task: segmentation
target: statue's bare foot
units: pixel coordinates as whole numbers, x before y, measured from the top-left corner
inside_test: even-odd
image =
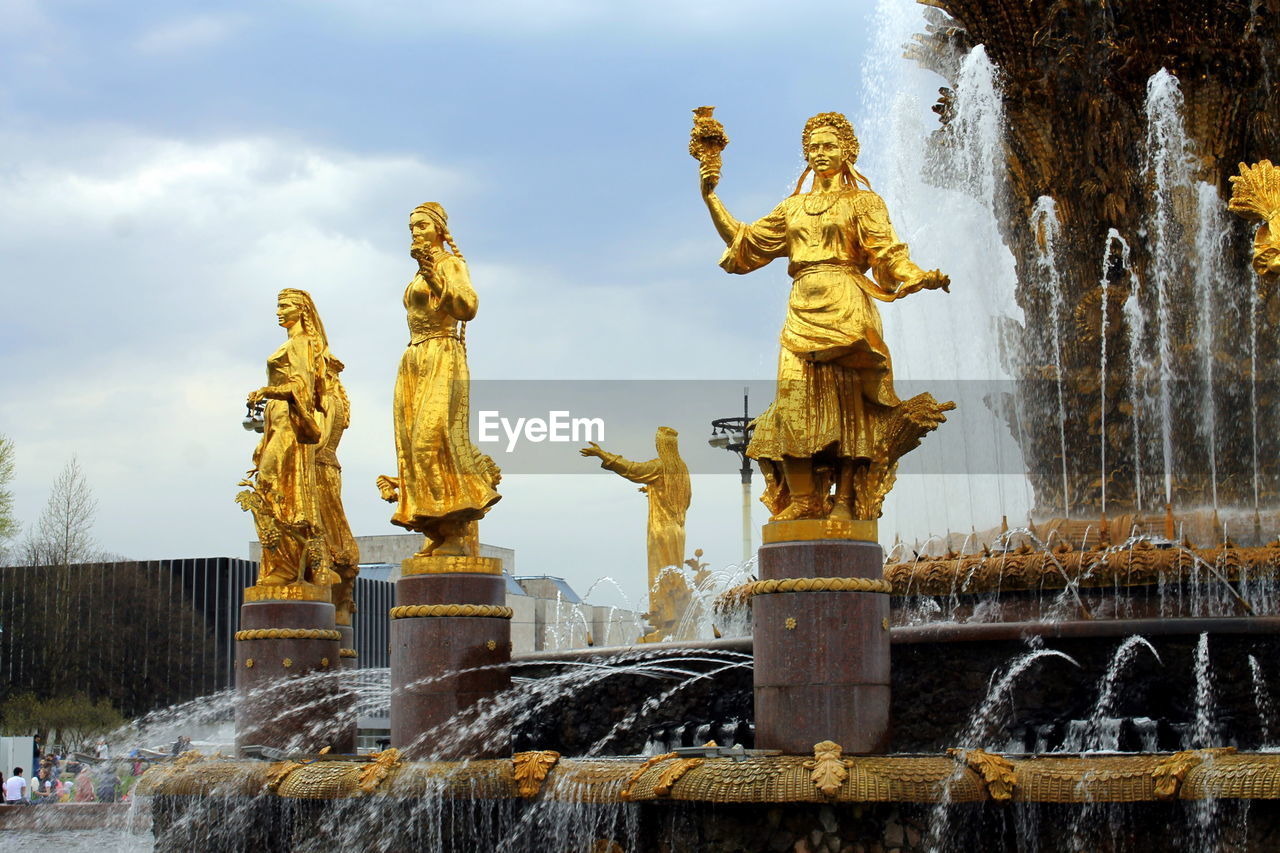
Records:
[[[853,520],[853,514],[848,504],[842,501],[837,501],[828,517],[829,519],[846,521]]]
[[[276,575],[268,575],[259,579],[256,585],[263,586],[282,586],[287,585],[293,581]]]

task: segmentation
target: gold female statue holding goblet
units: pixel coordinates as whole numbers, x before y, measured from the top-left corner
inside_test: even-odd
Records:
[[[330,558],[324,543],[316,476],[316,449],[324,434],[326,386],[326,359],[330,357],[325,330],[309,293],[291,288],[279,292],[276,315],[279,325],[287,330],[287,340],[267,360],[267,385],[248,393],[247,402],[251,410],[262,407],[262,436],[253,454],[253,465],[241,484],[250,488],[236,495],[242,508],[253,513],[262,551],[257,587],[278,587],[309,583],[323,588],[323,592],[308,588],[308,598],[328,598]]]
[[[398,504],[391,523],[424,534],[426,541],[416,557],[479,556],[475,523],[501,498],[495,488],[500,476],[496,464],[472,444],[469,434],[469,377],[465,346],[465,324],[476,316],[478,304],[465,261],[447,226],[447,215],[440,204],[428,201],[410,214],[411,252],[420,268],[403,293],[411,337],[396,378],[393,415],[398,469],[396,477],[382,476],[377,480],[383,499]]]
[[[700,162],[701,191],[716,230],[727,246],[719,265],[729,273],[746,274],[785,256],[793,283],[781,336],[776,399],[757,420],[747,454],[758,461],[767,480],[763,499],[776,521],[823,519],[845,522],[876,520],[895,477],[897,460],[946,419],[941,412],[954,407],[923,393],[903,403],[893,388],[891,361],[875,301],[890,302],[922,290],[949,288],[949,278],[937,270],[925,271],[914,263],[891,225],[884,202],[854,168],[860,145],[848,120],[840,113],[822,113],[807,120],[802,135],[802,150],[808,165],[794,192],[765,217],[751,224],[735,219],[714,192],[720,179],[720,152],[728,140],[708,107],[697,110],[690,151]],[[806,192],[803,187],[809,174],[814,179]]]

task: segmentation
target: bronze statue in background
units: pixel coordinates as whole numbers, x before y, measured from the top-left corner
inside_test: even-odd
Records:
[[[447,216],[442,206],[431,201],[416,208],[410,216],[411,252],[420,268],[403,293],[411,337],[396,378],[393,413],[398,475],[377,478],[383,499],[398,504],[391,523],[424,534],[426,542],[416,556],[478,556],[477,522],[501,497],[495,489],[501,474],[492,459],[475,448],[469,437],[469,373],[466,360],[465,325],[476,316],[478,302],[464,259],[447,226]]]
[[[776,399],[757,421],[747,454],[758,461],[766,478],[765,502],[775,521],[814,519],[875,521],[895,478],[897,460],[946,419],[942,413],[954,407],[923,394],[902,402],[894,392],[891,361],[875,301],[890,302],[922,290],[949,288],[949,278],[937,270],[924,271],[909,259],[907,247],[895,235],[884,203],[854,167],[860,145],[848,120],[839,113],[823,113],[808,120],[802,134],[802,150],[808,165],[793,194],[762,219],[748,224],[734,218],[714,192],[720,179],[720,151],[728,137],[713,132],[709,107],[695,119],[691,152],[700,160],[701,191],[717,231],[728,247],[719,264],[729,273],[746,274],[785,256],[793,283],[781,336]],[[810,173],[814,180],[806,192],[803,185]]]
[[[332,591],[332,600],[336,608],[335,620],[337,625],[350,625],[355,609],[354,588],[359,569],[359,550],[346,517],[341,494],[341,469],[337,456],[337,449],[344,433],[350,424],[350,403],[339,376],[344,367],[343,363],[326,350],[323,408],[323,434],[315,452],[317,493],[324,538],[332,569],[336,577]]]
[[[1254,238],[1253,268],[1258,275],[1273,278],[1280,276],[1280,171],[1268,160],[1263,160],[1251,167],[1244,163],[1239,163],[1240,175],[1229,177],[1234,189],[1228,206],[1231,211],[1240,215],[1248,221],[1260,223]]]
[[[649,508],[647,541],[649,605],[648,618],[655,631],[641,639],[647,642],[673,637],[690,600],[690,592],[680,568],[684,563],[685,531],[686,514],[691,501],[691,484],[687,466],[679,455],[677,431],[665,426],[657,430],[655,438],[657,457],[643,462],[635,462],[605,451],[594,442],[579,451],[582,456],[600,458],[602,467],[641,485],[640,492],[647,495]]]
[[[253,465],[241,484],[250,487],[236,496],[242,508],[253,513],[262,552],[257,587],[280,587],[309,584],[323,588],[323,599],[328,597],[330,556],[325,545],[316,478],[316,450],[324,436],[328,346],[324,328],[309,293],[285,288],[278,296],[277,321],[287,332],[287,341],[267,359],[267,385],[249,393],[247,402],[251,409],[262,405],[263,434],[253,454]],[[318,599],[322,596],[312,588],[297,596]]]

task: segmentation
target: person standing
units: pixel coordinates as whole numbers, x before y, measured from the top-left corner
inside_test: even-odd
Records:
[[[109,749],[105,739],[100,738],[96,746],[95,752],[98,759],[106,759],[109,754]]]
[[[28,783],[23,777],[23,767],[15,767],[12,776],[6,780],[4,787],[5,804],[18,805],[26,802],[26,792],[28,788]]]

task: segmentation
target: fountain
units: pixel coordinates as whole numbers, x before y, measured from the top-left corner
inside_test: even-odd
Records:
[[[729,571],[715,597],[716,625],[752,623],[751,635],[512,657],[494,570],[471,550],[476,524],[496,501],[497,474],[463,435],[446,434],[430,449],[450,464],[403,468],[380,482],[399,523],[428,537],[398,583],[391,671],[360,682],[332,664],[340,640],[325,601],[271,601],[244,643],[307,643],[252,652],[252,658],[303,662],[286,675],[238,660],[240,749],[253,758],[188,755],[153,768],[139,786],[160,849],[578,850],[623,853],[665,849],[810,851],[1264,849],[1280,813],[1280,754],[1271,752],[1280,544],[1265,542],[1280,520],[1271,391],[1258,372],[1277,363],[1272,306],[1278,252],[1271,236],[1280,182],[1269,162],[1242,169],[1230,209],[1261,222],[1250,272],[1243,222],[1222,216],[1230,169],[1280,148],[1280,106],[1269,82],[1277,57],[1275,23],[1258,7],[1163,4],[1025,4],[930,0],[926,28],[909,53],[952,83],[942,92],[934,164],[949,150],[964,179],[924,167],[924,178],[978,199],[1011,253],[1023,319],[997,323],[1013,390],[987,401],[1022,449],[1036,501],[1027,525],[973,531],[962,544],[941,535],[925,548],[895,547],[886,565],[875,525],[901,459],[946,422],[953,406],[924,393],[898,400],[874,303],[949,286],[943,273],[914,266],[855,162],[859,143],[839,114],[815,115],[802,135],[813,179],[756,224],[736,221],[715,196],[728,137],[708,106],[697,110],[691,147],[728,272],[746,273],[786,254],[794,280],[775,402],[759,419],[747,453],[762,466],[771,516],[751,578]],[[415,211],[416,291],[461,293],[466,270],[437,204]],[[394,747],[372,755],[350,755],[340,698],[358,693],[391,709]],[[459,325],[475,315],[463,306],[445,321],[415,325],[400,382],[423,373],[421,343],[466,375]],[[410,512],[418,488],[447,477],[451,510]],[[323,587],[326,550],[305,548],[294,579]],[[852,259],[805,254],[832,234]]]

